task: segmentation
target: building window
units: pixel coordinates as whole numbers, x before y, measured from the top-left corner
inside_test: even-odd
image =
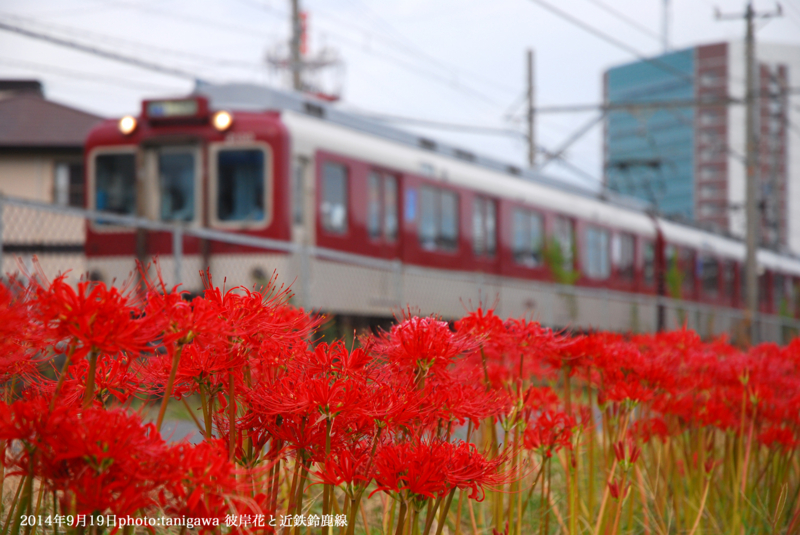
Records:
[[[347,232],[348,228],[348,172],[346,166],[336,163],[327,162],[323,164],[322,175],[322,202],[320,207],[322,228],[331,233],[342,234]]]
[[[496,252],[496,208],[495,201],[484,197],[476,196],[473,201],[473,249],[476,256],[494,256]]]
[[[429,186],[423,186],[420,190],[420,218],[418,232],[420,243],[424,249],[433,250],[455,250],[458,246],[458,194],[446,190]]]
[[[543,260],[543,217],[539,213],[527,210],[520,209],[516,209],[513,214],[512,231],[513,229],[513,252],[515,261],[520,264],[530,267],[535,267],[541,265]]]
[[[609,250],[609,234],[607,230],[592,226],[588,226],[586,229],[584,249],[584,273],[589,277],[593,279],[605,279],[609,277],[610,273]]]
[[[721,177],[721,173],[716,167],[712,166],[705,166],[700,169],[700,179],[706,181],[713,180],[717,179]]]
[[[635,272],[635,236],[625,233],[621,233],[613,235],[612,244],[612,257],[618,273],[619,277],[626,280],[633,280]]]
[[[720,84],[722,77],[717,72],[711,71],[707,71],[702,74],[700,78],[700,82],[703,87],[712,87]]]
[[[705,130],[700,133],[700,142],[707,145],[718,145],[720,141],[720,137],[718,133],[714,130]]]
[[[82,163],[72,162],[60,162],[55,164],[54,187],[54,193],[53,198],[55,203],[63,206],[84,207],[84,167]]]
[[[699,195],[700,199],[717,199],[722,196],[723,192],[723,186],[719,184],[702,184],[699,189]]]
[[[398,200],[397,182],[394,176],[382,174],[374,171],[369,174],[368,183],[367,227],[369,236],[374,239],[378,239],[382,237],[387,241],[396,241],[398,229],[398,210],[397,206]]]
[[[194,219],[195,211],[195,155],[192,149],[163,149],[158,156],[158,170],[160,194],[160,217],[162,221],[190,221]]]
[[[711,203],[702,203],[699,208],[699,215],[702,217],[716,217],[724,215],[725,211],[723,205]]]
[[[265,177],[266,166],[265,161],[265,152],[261,149],[224,149],[217,152],[217,217],[220,221],[235,222],[257,222],[266,220],[265,205],[266,182]]]
[[[708,126],[715,125],[721,122],[722,117],[721,113],[715,110],[704,110],[699,113],[700,124],[703,126]]]
[[[135,155],[131,153],[123,153],[119,154],[105,153],[95,157],[95,206],[97,210],[126,215],[136,215],[136,189],[135,184],[136,176]]]

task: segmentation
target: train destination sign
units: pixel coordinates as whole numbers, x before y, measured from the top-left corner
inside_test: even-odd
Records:
[[[196,115],[198,110],[198,104],[196,100],[193,99],[189,100],[167,100],[151,101],[147,103],[147,113],[148,117],[153,118],[184,117]]]

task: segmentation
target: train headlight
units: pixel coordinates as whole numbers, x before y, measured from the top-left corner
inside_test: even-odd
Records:
[[[122,134],[127,135],[131,134],[135,130],[137,126],[137,122],[135,118],[131,116],[126,116],[121,118],[118,124],[119,129]]]
[[[219,111],[213,115],[212,119],[212,123],[215,128],[220,131],[224,131],[228,129],[232,124],[233,120],[231,114],[226,111]]]

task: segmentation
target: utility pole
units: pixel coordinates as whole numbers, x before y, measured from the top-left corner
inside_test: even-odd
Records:
[[[662,41],[663,53],[667,53],[669,50],[669,27],[670,9],[669,4],[670,0],[663,0],[662,21]]]
[[[299,91],[303,90],[302,75],[301,36],[302,29],[301,22],[299,0],[291,0],[291,21],[292,29],[290,45],[290,56],[292,80],[292,86],[294,90]]]
[[[756,61],[754,23],[755,18],[768,18],[781,16],[781,8],[779,3],[776,11],[771,13],[757,14],[753,8],[752,1],[748,1],[744,15],[722,15],[718,10],[716,16],[718,20],[744,18],[746,22],[745,55],[746,85],[745,92],[746,120],[745,128],[746,140],[746,153],[745,157],[746,173],[745,205],[746,219],[746,261],[745,266],[746,298],[745,327],[748,332],[751,344],[757,343],[758,333],[756,321],[758,310],[758,271],[757,258],[759,223],[758,204],[759,149],[758,126],[759,113],[758,104],[758,92],[759,84]]]
[[[528,153],[529,167],[534,168],[536,164],[536,150],[535,127],[535,90],[534,67],[534,51],[530,48],[527,52],[527,81],[528,87],[527,96],[528,110],[527,114],[528,126]]]

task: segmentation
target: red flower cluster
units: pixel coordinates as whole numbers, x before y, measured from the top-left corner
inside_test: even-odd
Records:
[[[437,318],[408,316],[384,333],[362,335],[354,349],[341,342],[317,343],[314,336],[323,319],[289,305],[290,292],[270,285],[262,291],[216,288],[208,275],[205,292],[193,298],[158,281],[147,281],[141,293],[83,281],[73,288],[62,276],[49,283],[0,286],[0,371],[7,399],[0,403],[0,444],[9,473],[22,477],[20,503],[31,503],[32,480],[58,495],[61,513],[143,514],[158,509],[171,515],[221,519],[230,514],[300,514],[309,487],[322,485],[322,514],[333,513],[343,492],[349,525],[354,525],[362,498],[383,491],[402,505],[397,524],[414,520],[427,504],[424,534],[430,530],[437,513],[444,518],[458,489],[469,499],[483,500],[486,490],[517,483],[531,473],[545,473],[549,494],[553,460],[575,469],[576,444],[606,436],[609,458],[626,473],[640,460],[645,443],[700,429],[717,429],[751,437],[765,447],[784,452],[797,448],[800,423],[800,341],[783,348],[764,344],[745,353],[720,340],[707,343],[690,331],[624,337],[606,332],[570,337],[525,320],[505,320],[479,308],[452,325]],[[170,399],[184,401],[203,439],[198,445],[164,442],[160,430]],[[627,482],[611,476],[607,488],[613,497],[625,496]],[[159,411],[155,423],[142,422],[150,408]],[[703,455],[696,463],[700,465],[717,466]],[[482,449],[471,442],[480,429]],[[134,401],[144,407],[140,413],[130,412]]]

